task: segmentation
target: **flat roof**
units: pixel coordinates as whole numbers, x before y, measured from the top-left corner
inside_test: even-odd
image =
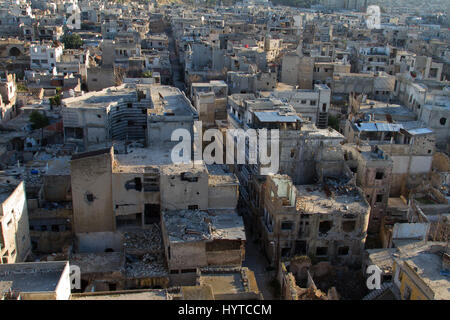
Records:
[[[61,278],[62,274],[68,263],[67,261],[55,261],[53,262],[42,262],[24,263],[4,264],[0,264],[0,283],[10,282],[9,284],[13,291],[24,292],[54,292]]]
[[[257,117],[259,121],[264,122],[295,122],[302,121],[300,117],[299,117],[295,114],[285,114],[281,113],[278,111],[266,111],[262,112],[254,112],[255,116]]]
[[[203,211],[195,210],[182,210],[164,211],[162,215],[163,217],[165,228],[171,242],[183,242],[209,240],[244,240],[246,239],[243,221],[235,210],[223,210],[218,209],[214,210]]]
[[[370,249],[366,250],[372,263],[373,263],[379,267],[385,274],[390,274],[392,271],[393,266],[394,262],[394,255],[397,251],[397,249],[395,248],[381,248],[379,249]]]
[[[357,131],[363,132],[398,132],[403,128],[402,124],[387,123],[379,122],[363,122],[359,123],[354,123],[353,126]]]
[[[197,278],[200,285],[210,285],[214,294],[233,294],[247,292],[259,293],[259,289],[253,271],[252,271],[245,267],[231,268],[209,268],[207,267],[200,269],[200,276]]]
[[[296,204],[297,210],[301,210],[306,213],[315,214],[321,214],[334,213],[338,211],[344,214],[361,214],[366,213],[369,207],[359,193],[356,187],[352,185],[344,185],[336,187],[329,185],[327,190],[334,195],[327,195],[325,186],[320,184],[315,184],[313,185],[296,185],[297,191],[298,191]]]
[[[212,165],[208,165],[206,166],[209,174],[208,184],[211,185],[215,186],[222,185],[239,185],[239,182],[235,174],[229,172],[226,166],[227,165],[214,164]]]
[[[119,252],[106,252],[102,253],[80,253],[72,254],[70,258],[70,263],[79,266],[82,274],[97,273],[109,273],[121,271],[125,265],[125,257],[123,253]]]
[[[116,172],[138,172],[143,171],[146,166],[159,165],[163,165],[172,164],[171,155],[172,147],[166,144],[154,146],[147,148],[129,148],[127,154],[114,154],[115,165],[114,170]]]
[[[150,88],[151,99],[153,104],[153,108],[146,110],[150,116],[154,116],[158,115],[169,116],[168,113],[178,116],[182,116],[197,115],[197,111],[193,107],[189,100],[187,98],[178,88],[169,86],[165,86],[157,85]]]
[[[164,289],[152,289],[148,290],[130,290],[122,291],[106,292],[88,293],[84,293],[72,294],[70,299],[73,300],[167,300],[167,291]]]
[[[448,277],[440,272],[443,270],[442,261],[442,256],[443,252],[440,250],[432,250],[432,246],[442,245],[442,250],[448,250],[445,243],[437,243],[429,242],[427,243],[423,243],[408,245],[400,249],[402,252],[404,263],[413,270],[420,278],[435,294],[434,299],[441,300],[450,300],[450,281]]]
[[[366,113],[370,114],[371,113],[379,115],[380,114],[402,115],[406,116],[415,117],[415,113],[411,111],[406,107],[402,105],[396,104],[392,104],[384,102],[372,100],[368,100],[362,104],[361,102],[360,111],[362,113]]]
[[[116,103],[122,100],[134,100],[137,96],[136,87],[129,84],[125,84],[117,87],[112,87],[106,88],[100,91],[95,91],[86,93],[81,96],[65,98],[62,101],[66,108],[106,108],[111,104]]]
[[[426,128],[418,128],[416,129],[406,130],[409,134],[413,135],[417,135],[430,134],[434,132],[430,129]]]
[[[207,274],[202,274],[200,277],[200,281],[202,284],[209,285],[212,287],[214,293],[219,294],[235,293],[239,293],[244,291],[244,287],[242,281],[242,277],[240,272],[234,272],[236,273],[220,274],[215,274],[211,273]]]

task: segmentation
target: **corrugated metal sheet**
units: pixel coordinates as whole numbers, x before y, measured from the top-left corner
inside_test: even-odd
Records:
[[[356,124],[355,123],[355,128],[359,131],[370,131],[375,132],[379,131],[386,132],[398,132],[403,127],[401,124],[383,123],[363,122],[362,123]]]
[[[416,135],[429,134],[434,132],[430,129],[426,128],[419,128],[415,129],[407,130],[409,134],[414,135]]]
[[[288,114],[281,114],[278,112],[274,111],[270,111],[268,112],[256,112],[254,113],[257,118],[262,122],[294,122],[301,121],[300,117],[296,115]]]

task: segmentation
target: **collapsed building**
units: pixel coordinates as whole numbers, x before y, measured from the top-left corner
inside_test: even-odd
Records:
[[[79,253],[113,253],[125,251],[128,258],[124,265],[119,263],[116,271],[123,275],[122,268],[126,269],[125,275],[117,278],[122,280],[122,284],[114,283],[115,288],[129,288],[130,278],[150,278],[153,286],[166,287],[169,283],[192,283],[198,267],[211,266],[240,266],[244,256],[245,237],[242,220],[237,214],[238,184],[236,177],[224,167],[214,165],[206,166],[202,163],[190,164],[173,164],[169,156],[171,149],[167,148],[165,153],[160,149],[129,149],[127,154],[116,154],[113,148],[73,155],[71,162],[71,186],[72,190],[74,231],[77,240],[75,246]],[[138,233],[157,242],[152,246],[146,247],[142,236],[130,242]],[[140,272],[134,273],[133,268],[139,260],[145,262]],[[182,257],[190,252],[189,257],[196,251],[199,259],[189,260]],[[100,282],[112,281],[101,277]],[[192,266],[186,263],[192,261]]]
[[[193,122],[198,119],[198,114],[184,94],[174,87],[154,85],[126,84],[117,87],[113,87],[97,92],[90,92],[78,97],[63,99],[63,108],[62,112],[64,127],[64,142],[73,142],[86,150],[89,146],[110,143],[114,140],[127,140],[140,141],[147,145],[170,141],[172,132],[178,128],[185,128],[192,133]]]
[[[370,208],[360,189],[353,185],[329,180],[322,185],[294,185],[288,176],[279,175],[270,177],[266,180],[264,200],[264,215],[261,219],[262,240],[266,253],[271,261],[277,261],[285,257],[290,257],[296,255],[306,255],[320,259],[324,259],[337,262],[354,263],[360,260],[364,247],[369,218]]]

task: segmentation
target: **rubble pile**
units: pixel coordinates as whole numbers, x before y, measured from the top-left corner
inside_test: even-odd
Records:
[[[161,251],[163,247],[162,246],[162,239],[161,232],[160,228],[158,224],[151,224],[148,229],[128,231],[124,233],[124,242],[123,244],[125,249],[133,249],[146,250],[151,252],[156,251]]]
[[[163,276],[167,275],[167,270],[164,263],[164,256],[161,254],[145,254],[140,258],[133,256],[127,256],[127,262],[125,267],[125,271],[128,277],[137,278]]]
[[[164,217],[170,238],[174,241],[192,241],[201,239],[202,240],[210,239],[211,237],[212,226],[209,215],[205,212],[195,210],[197,211],[180,210],[173,214],[169,212],[166,212]]]
[[[356,188],[352,185],[348,184],[349,180],[343,179],[337,179],[330,177],[329,177],[325,179],[325,183],[324,185],[325,189],[328,189],[331,193],[339,195],[344,194],[350,197],[356,197],[358,196],[358,192]]]

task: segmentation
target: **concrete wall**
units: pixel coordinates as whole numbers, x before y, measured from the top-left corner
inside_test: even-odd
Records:
[[[31,243],[29,230],[28,211],[24,182],[21,182],[6,200],[0,204],[1,230],[3,236],[4,244],[9,255],[8,259],[8,263],[15,263],[24,261],[31,250]]]
[[[183,169],[170,175],[169,172],[161,174],[161,209],[175,210],[182,209],[188,209],[188,206],[194,205],[198,206],[198,209],[203,210],[208,209],[208,197],[209,193],[208,186],[208,173],[205,171],[200,171],[192,172],[192,176],[197,178],[199,180],[192,182],[182,178]],[[187,174],[191,174],[187,167],[186,169]]]
[[[70,175],[45,175],[44,178],[43,190],[46,201],[70,201],[72,196],[71,189],[71,180]]]
[[[85,232],[94,232],[115,231],[115,223],[112,204],[112,148],[110,151],[102,154],[76,159],[71,161],[71,176],[74,223],[74,230],[76,233]]]
[[[208,208],[211,209],[227,209],[225,208],[233,209],[237,207],[239,197],[238,192],[239,184],[232,184],[228,185],[224,184],[225,185],[210,185],[208,188]]]
[[[99,91],[105,88],[107,88],[115,85],[115,74],[114,69],[111,65],[111,67],[92,67],[87,69],[87,84],[89,91]],[[103,54],[102,56],[108,56]]]
[[[206,266],[208,265],[207,258],[204,241],[196,241],[194,242],[180,242],[176,243],[172,242],[170,244],[170,257],[166,252],[166,257],[168,257],[168,264],[169,270],[178,269],[186,269]]]
[[[93,232],[89,233],[76,233],[76,246],[77,252],[84,253],[102,253],[106,251],[104,250],[110,248],[114,250],[114,252],[119,252],[123,250],[123,237],[121,233],[113,232]]]
[[[156,172],[156,176],[151,176],[156,180],[153,191],[146,190],[146,173],[136,172],[117,172],[113,173],[112,178],[113,207],[115,216],[141,213],[144,219],[145,205],[148,204],[153,204],[160,205],[159,178],[159,170],[155,168]],[[136,184],[136,178],[141,183],[140,190]],[[143,218],[142,225],[144,222]]]

